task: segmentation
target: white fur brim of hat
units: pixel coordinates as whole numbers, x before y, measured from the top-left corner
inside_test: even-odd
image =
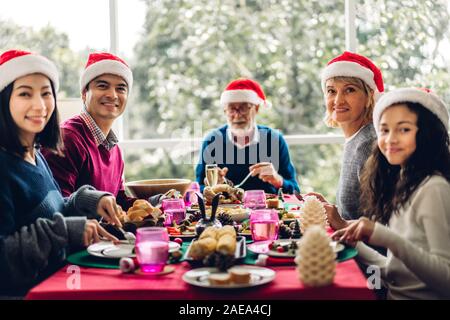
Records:
[[[11,59],[0,66],[0,91],[1,91],[17,79],[27,75],[39,73],[48,77],[52,82],[56,92],[59,88],[59,82],[58,71],[54,63],[42,56],[34,54],[27,54]]]
[[[81,93],[87,85],[95,78],[104,74],[111,74],[119,76],[123,78],[127,82],[128,88],[128,92],[131,92],[132,87],[133,83],[133,77],[132,72],[129,67],[121,62],[114,60],[103,60],[90,65],[90,66],[85,69],[81,77],[80,82]]]
[[[374,92],[374,97],[377,101],[381,95],[378,89],[374,80],[374,73],[370,69],[366,68],[355,62],[343,61],[339,61],[333,63],[329,65],[322,71],[321,78],[321,83],[323,92],[326,92],[326,80],[336,77],[353,77],[358,78],[364,81]]]
[[[264,105],[268,107],[271,106],[270,102],[264,100],[260,98],[256,92],[252,90],[248,90],[242,89],[244,90],[229,90],[225,91],[221,94],[220,101],[220,105],[225,107],[230,103],[240,103],[244,102],[251,103],[255,105]]]
[[[402,89],[397,89],[384,94],[382,96],[376,104],[373,113],[373,121],[376,132],[379,133],[379,123],[383,112],[389,107],[395,104],[399,104],[409,102],[420,104],[429,110],[441,120],[447,130],[449,129],[449,114],[445,104],[438,96],[433,93],[428,92],[415,88],[400,88]]]

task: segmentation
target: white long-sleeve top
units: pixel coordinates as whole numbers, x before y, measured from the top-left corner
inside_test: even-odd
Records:
[[[450,183],[440,175],[434,175],[424,180],[411,197],[410,201],[396,214],[392,215],[389,221],[389,228],[376,222],[373,234],[369,240],[369,244],[388,248],[387,258],[361,242],[356,246],[359,252],[359,258],[363,263],[380,267],[382,280],[388,288],[388,299],[450,299]]]

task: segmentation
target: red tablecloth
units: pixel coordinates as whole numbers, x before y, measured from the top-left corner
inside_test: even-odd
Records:
[[[132,299],[172,299],[177,300],[192,299],[196,300],[205,299],[220,299],[227,300],[234,299],[274,300],[283,299],[287,300],[300,299],[375,299],[373,292],[367,288],[366,280],[353,259],[337,265],[336,274],[333,285],[320,288],[305,288],[299,280],[294,266],[278,267],[273,268],[276,272],[276,277],[271,283],[261,286],[229,291],[200,288],[192,286],[184,282],[181,278],[184,272],[188,271],[189,267],[183,264],[176,266],[175,272],[155,278],[129,274],[122,274],[119,270],[88,268],[80,267],[80,289],[69,289],[67,285],[73,274],[65,267],[31,290],[25,299]]]
[[[223,290],[200,288],[189,285],[182,280],[182,275],[191,268],[186,264],[176,265],[173,273],[157,277],[142,276],[131,274],[123,274],[118,270],[90,268],[80,267],[80,289],[70,289],[73,273],[65,267],[31,290],[25,299],[128,299],[134,300],[138,299],[209,300],[233,300],[240,299],[264,300],[325,299],[376,299],[373,291],[368,288],[365,278],[354,260],[350,260],[337,264],[336,273],[333,285],[320,288],[305,288],[300,281],[294,266],[286,266],[272,267],[276,272],[276,277],[272,282],[262,286],[236,290]],[[285,201],[291,203],[297,203],[295,196],[285,195]]]

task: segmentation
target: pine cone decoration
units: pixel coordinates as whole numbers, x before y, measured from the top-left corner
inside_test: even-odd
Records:
[[[188,218],[190,222],[194,222],[199,221],[202,217],[201,212],[199,211],[195,211],[195,212],[190,214]]]
[[[163,216],[160,216],[157,221],[156,224],[156,226],[160,227],[164,227],[164,223],[165,219]]]
[[[313,225],[318,225],[325,230],[327,226],[327,218],[325,209],[322,203],[314,196],[306,196],[303,204],[300,209],[300,228],[302,235],[309,227]]]
[[[235,256],[225,255],[218,252],[214,252],[206,257],[203,261],[204,266],[214,267],[218,268],[221,271],[225,271],[231,267],[235,264]]]
[[[296,222],[295,220],[294,225],[292,229],[292,238],[296,238],[297,239],[301,237],[301,235],[300,224],[298,220],[296,218]]]
[[[302,238],[298,243],[299,247],[296,254],[295,262],[297,266],[296,270],[298,271],[300,280],[304,285],[313,287],[318,286],[325,286],[332,283],[335,275],[336,260],[336,254],[330,245],[330,239],[324,229],[320,226],[315,225],[308,228]]]
[[[282,223],[279,227],[278,236],[279,239],[290,239],[292,236],[292,232],[290,228],[286,225]]]
[[[234,226],[234,222],[230,214],[223,212],[224,213],[220,213],[217,217],[217,219],[221,222],[222,226],[229,225]]]

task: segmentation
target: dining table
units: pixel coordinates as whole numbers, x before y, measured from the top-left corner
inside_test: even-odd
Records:
[[[367,280],[354,258],[336,263],[335,276],[332,284],[321,287],[307,287],[301,282],[295,264],[287,265],[267,265],[266,267],[275,271],[275,276],[273,280],[262,285],[230,289],[220,289],[196,286],[185,282],[181,277],[192,268],[186,261],[170,265],[172,272],[160,275],[147,275],[139,273],[123,273],[119,268],[102,268],[81,266],[68,263],[49,277],[31,289],[26,296],[27,300],[140,300],[275,300],[375,300],[376,296],[373,290],[369,288]],[[293,204],[298,203],[298,199],[292,195],[284,195],[284,202]]]

